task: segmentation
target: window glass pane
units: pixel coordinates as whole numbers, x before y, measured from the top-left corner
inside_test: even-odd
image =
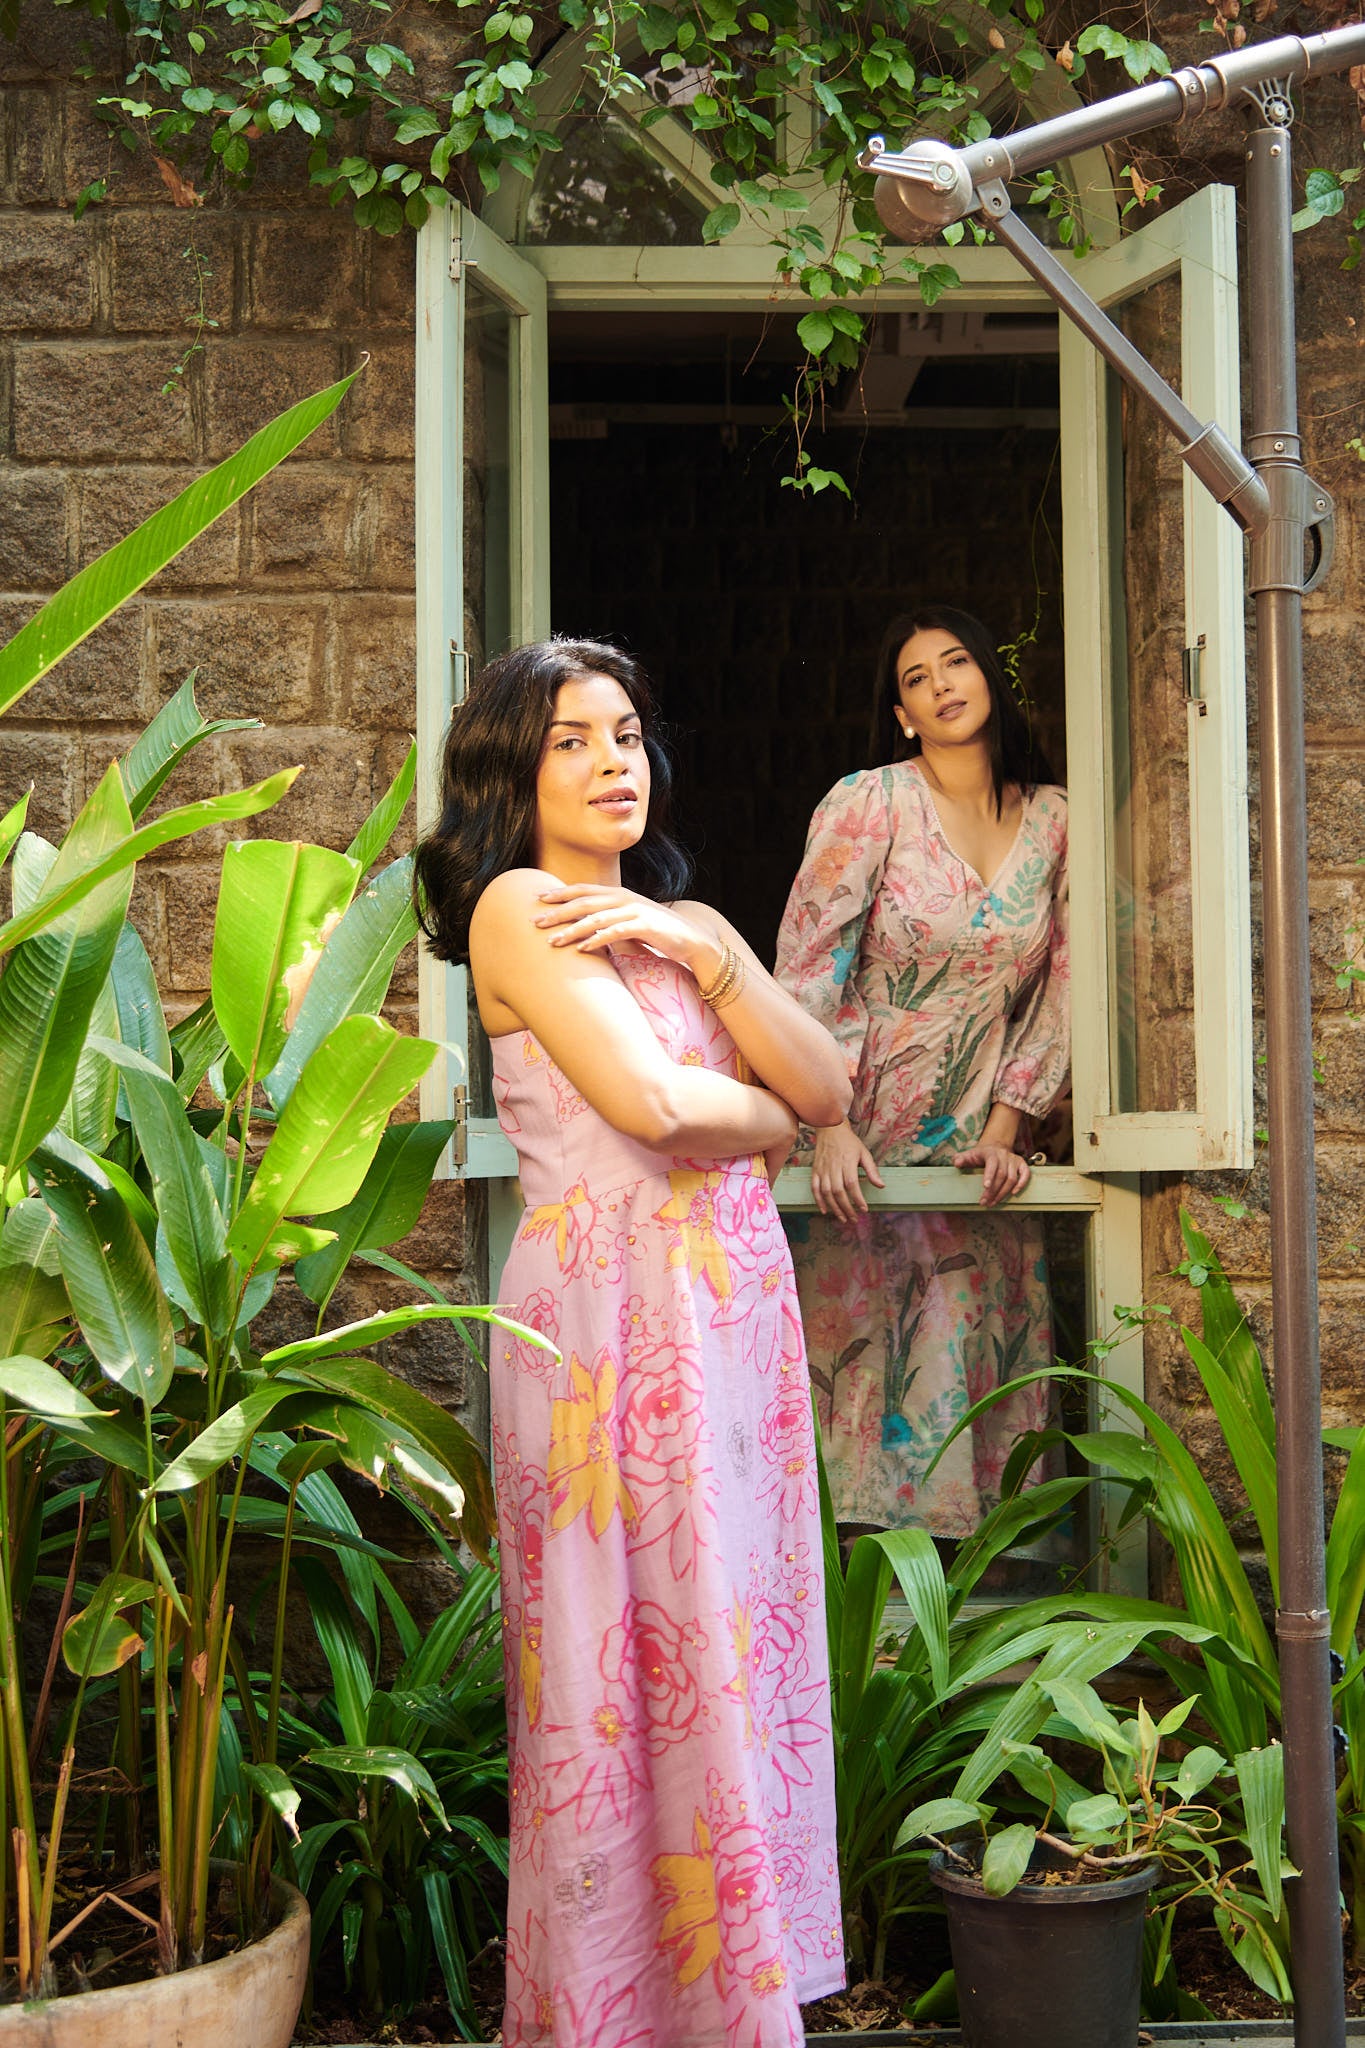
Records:
[[[466,287],[464,536],[465,640],[471,673],[511,644],[511,521],[510,481],[514,394],[511,370],[516,340],[515,317],[485,291],[471,271]]]
[[[1115,594],[1110,826],[1115,885],[1110,901],[1111,1107],[1117,1113],[1197,1109],[1193,994],[1193,911],[1190,874],[1190,763],[1181,660],[1184,637],[1183,515],[1180,467],[1171,438],[1125,431],[1128,402],[1111,377],[1111,537],[1123,584]],[[1159,355],[1161,338],[1178,332],[1178,321],[1164,318],[1161,299],[1180,290],[1173,278],[1148,289],[1123,312],[1123,325],[1149,356]],[[1124,530],[1124,478],[1127,503],[1144,509]],[[1178,365],[1161,364],[1167,375],[1178,376]]]
[[[559,126],[563,149],[543,156],[527,211],[523,240],[528,244],[666,245],[701,246],[705,209],[649,150],[647,140],[632,123],[612,112],[572,117]]]

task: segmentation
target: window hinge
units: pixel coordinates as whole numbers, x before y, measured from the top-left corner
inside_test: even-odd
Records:
[[[456,1085],[453,1090],[452,1112],[454,1125],[451,1141],[453,1163],[459,1168],[464,1168],[468,1162],[468,1109],[467,1090],[464,1085]]]
[[[454,705],[462,704],[467,696],[470,670],[470,658],[468,652],[452,640],[450,646],[452,701]]]
[[[1203,693],[1202,678],[1203,657],[1206,650],[1206,635],[1201,632],[1194,646],[1182,649],[1182,677],[1184,702],[1196,706],[1201,717],[1207,715],[1208,705]]]

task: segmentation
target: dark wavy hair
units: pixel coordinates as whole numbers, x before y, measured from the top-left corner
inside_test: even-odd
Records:
[[[920,737],[907,738],[893,712],[899,700],[897,668],[900,651],[909,637],[925,629],[949,632],[975,662],[987,680],[992,709],[986,733],[997,817],[1002,814],[1005,786],[1014,783],[1026,791],[1054,780],[1050,765],[1010,687],[988,628],[975,616],[948,605],[930,604],[894,616],[885,630],[876,659],[871,722],[869,766],[876,767],[921,753]]]
[[[419,922],[436,957],[460,962],[467,961],[469,922],[483,889],[501,872],[534,863],[537,773],[559,690],[566,683],[601,673],[619,682],[640,718],[651,781],[646,827],[638,844],[622,855],[623,884],[655,901],[671,901],[687,894],[693,877],[690,859],[671,834],[672,765],[658,732],[655,698],[647,676],[632,658],[611,644],[557,637],[519,648],[490,662],[476,677],[464,702],[454,710],[443,750],[439,819],[415,853],[414,898]]]

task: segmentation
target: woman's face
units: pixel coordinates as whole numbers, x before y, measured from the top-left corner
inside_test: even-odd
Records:
[[[992,707],[989,685],[982,669],[952,633],[940,628],[925,628],[907,638],[898,653],[896,667],[898,700],[893,709],[903,731],[930,745],[961,745],[979,738],[989,723]]]
[[[558,691],[537,774],[536,863],[568,880],[591,879],[637,843],[645,830],[650,786],[649,760],[644,747],[640,717],[622,685],[611,677],[596,673],[564,683]]]

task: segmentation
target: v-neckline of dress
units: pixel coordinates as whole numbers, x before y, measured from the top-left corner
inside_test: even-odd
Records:
[[[1021,789],[1021,809],[1017,828],[1008,849],[989,880],[954,847],[945,827],[931,788],[918,762],[913,759],[906,764],[913,769],[929,809],[935,831],[949,854],[967,876],[988,895],[993,894],[1001,877],[1012,864],[1019,849],[1036,792],[1025,794]]]

